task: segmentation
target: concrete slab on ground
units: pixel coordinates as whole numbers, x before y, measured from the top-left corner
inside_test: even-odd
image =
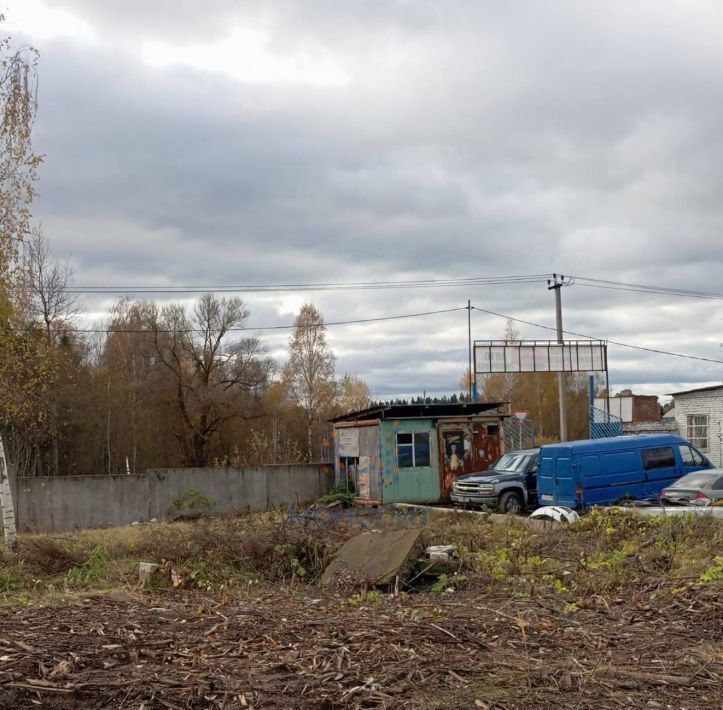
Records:
[[[423,550],[421,537],[422,531],[418,529],[363,532],[347,541],[337,554],[322,576],[322,585],[333,584],[336,580],[347,575],[353,575],[356,579],[370,583],[376,586],[387,586],[393,584],[398,576],[401,583],[412,576],[418,558]]]

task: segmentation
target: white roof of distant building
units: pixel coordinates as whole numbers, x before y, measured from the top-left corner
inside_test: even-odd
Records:
[[[709,391],[713,391],[723,389],[723,384],[710,386],[689,390],[671,393],[669,393],[672,397],[685,395],[689,394],[700,393]]]

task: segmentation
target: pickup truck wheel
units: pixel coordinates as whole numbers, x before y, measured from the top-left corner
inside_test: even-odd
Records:
[[[522,514],[524,505],[521,497],[516,491],[509,491],[504,493],[500,497],[498,507],[499,512],[505,514],[509,513],[514,514]]]

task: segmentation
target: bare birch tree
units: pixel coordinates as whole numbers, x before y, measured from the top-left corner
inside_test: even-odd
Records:
[[[41,324],[45,342],[39,354],[47,360],[45,370],[48,380],[46,384],[48,393],[48,421],[47,426],[50,436],[51,452],[50,475],[57,475],[59,471],[59,436],[58,405],[55,383],[60,367],[61,341],[68,331],[73,317],[80,311],[76,296],[67,290],[73,279],[73,270],[69,263],[61,262],[54,258],[47,240],[38,229],[34,229],[26,243],[23,267],[26,316],[30,321]]]
[[[35,193],[34,184],[38,167],[42,160],[42,156],[35,154],[32,149],[31,136],[37,107],[36,96],[37,53],[31,48],[13,49],[11,37],[0,39],[0,299],[0,316],[8,317],[16,295],[10,290],[15,283],[18,247],[30,231],[31,219],[30,207]],[[5,18],[0,14],[0,23]]]
[[[0,501],[2,509],[2,519],[4,534],[5,552],[6,556],[13,556],[17,548],[15,515],[12,491],[12,483],[10,479],[9,464],[6,457],[2,436],[0,434]]]
[[[299,405],[305,412],[307,433],[307,460],[313,460],[313,424],[321,418],[322,410],[332,402],[334,393],[335,358],[326,341],[326,329],[322,315],[313,304],[304,304],[295,320],[294,330],[289,343],[289,358],[284,368],[284,377],[292,393]]]

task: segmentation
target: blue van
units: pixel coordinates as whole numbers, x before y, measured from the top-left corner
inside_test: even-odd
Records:
[[[538,497],[540,505],[562,505],[574,508],[614,504],[626,499],[640,500],[657,497],[666,486],[690,472],[712,467],[711,463],[682,437],[671,435],[637,435],[586,440],[541,446],[538,470]]]

